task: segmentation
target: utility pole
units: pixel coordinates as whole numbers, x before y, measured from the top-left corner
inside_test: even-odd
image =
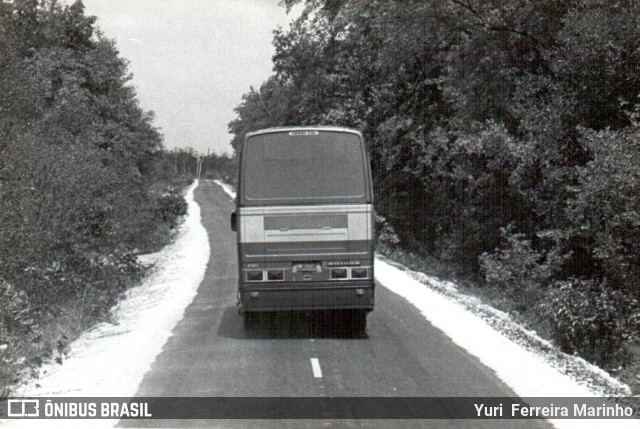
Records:
[[[197,161],[197,173],[196,173],[198,181],[200,179],[202,167],[203,158],[202,156],[198,156]]]

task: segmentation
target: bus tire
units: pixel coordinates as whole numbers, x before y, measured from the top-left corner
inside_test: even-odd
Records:
[[[243,325],[244,329],[249,331],[255,329],[255,328],[258,324],[260,319],[260,313],[254,312],[246,312],[242,315],[243,319]]]
[[[368,312],[365,310],[353,310],[351,313],[351,324],[353,331],[356,335],[364,335],[366,331],[367,323],[367,316]]]

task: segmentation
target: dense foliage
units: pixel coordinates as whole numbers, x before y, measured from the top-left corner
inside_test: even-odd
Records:
[[[387,219],[404,248],[456,264],[461,272],[485,278],[488,287],[507,288],[517,310],[556,315],[543,321],[562,346],[603,364],[613,364],[621,355],[622,341],[629,341],[640,332],[637,322],[640,275],[640,129],[637,121],[640,102],[640,13],[636,0],[494,1],[458,0],[284,0],[285,7],[303,2],[305,10],[289,29],[275,32],[274,76],[244,96],[229,127],[235,135],[233,146],[238,152],[245,132],[268,126],[314,124],[350,126],[364,131],[372,159],[378,212]],[[567,326],[612,318],[612,322],[588,335]]]
[[[20,374],[21,369],[39,361],[52,351],[63,353],[70,338],[106,314],[124,288],[134,283],[142,272],[136,261],[136,253],[155,249],[163,241],[185,207],[178,188],[171,190],[161,181],[162,137],[151,123],[152,115],[141,110],[132,87],[128,85],[127,64],[118,54],[113,42],[103,37],[94,26],[95,18],[86,16],[81,1],[65,7],[54,0],[0,0],[0,391]]]

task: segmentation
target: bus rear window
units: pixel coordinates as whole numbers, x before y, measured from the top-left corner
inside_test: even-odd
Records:
[[[244,148],[242,178],[243,196],[246,203],[260,203],[276,201],[286,203],[311,203],[316,200],[339,201],[352,200],[359,201],[365,199],[366,191],[364,156],[361,140],[356,134],[320,131],[303,135],[286,132],[257,135],[248,139]]]

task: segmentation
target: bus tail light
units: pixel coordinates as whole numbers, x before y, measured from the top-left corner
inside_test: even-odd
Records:
[[[352,268],[351,271],[351,278],[356,279],[364,279],[368,278],[368,269],[366,268]]]
[[[334,279],[347,279],[347,270],[346,268],[342,268],[338,269],[334,268],[335,269],[331,269],[331,278]]]
[[[247,281],[263,281],[263,272],[261,271],[247,271],[246,274]]]
[[[284,271],[282,270],[271,270],[267,271],[267,280],[270,281],[280,281],[284,280]]]

